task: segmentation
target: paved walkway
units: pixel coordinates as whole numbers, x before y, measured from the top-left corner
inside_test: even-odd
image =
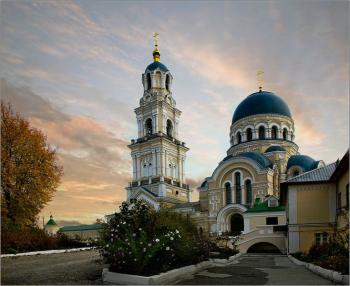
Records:
[[[102,281],[101,277],[102,267],[98,251],[94,250],[85,251],[45,255],[11,257],[1,258],[1,285],[15,285],[13,284],[28,285],[32,284],[41,285],[47,285],[58,284],[69,285],[76,284],[81,285],[85,284],[101,285]]]
[[[333,285],[330,281],[324,279],[306,269],[302,266],[298,266],[291,262],[287,256],[277,255],[249,254],[245,254],[228,266],[210,268],[200,272],[177,283],[183,285],[264,285]]]

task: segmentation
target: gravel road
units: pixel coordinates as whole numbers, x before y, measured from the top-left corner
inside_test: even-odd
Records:
[[[57,284],[70,285],[74,284],[83,285],[101,285],[102,283],[101,277],[102,269],[102,265],[98,251],[94,250],[85,251],[45,255],[26,256],[2,258],[1,261],[1,284],[4,285],[34,285],[32,284],[41,285]]]

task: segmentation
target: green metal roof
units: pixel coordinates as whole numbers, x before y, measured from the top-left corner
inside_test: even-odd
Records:
[[[52,216],[50,216],[50,218],[46,224],[46,225],[57,226],[56,222],[54,221]]]
[[[102,229],[104,227],[103,224],[93,224],[89,225],[85,225],[69,226],[65,226],[59,229],[60,232],[66,232],[79,231],[96,230]]]
[[[258,197],[255,201],[254,206],[246,211],[247,213],[258,212],[268,212],[281,211],[285,211],[285,206],[284,206],[268,207],[268,200],[264,201],[265,202],[260,203],[260,199]]]

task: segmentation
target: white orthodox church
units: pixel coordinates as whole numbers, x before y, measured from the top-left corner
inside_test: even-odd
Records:
[[[295,138],[294,122],[289,108],[282,98],[271,92],[262,90],[262,88],[250,95],[239,104],[233,115],[232,123],[229,129],[229,147],[227,153],[210,176],[205,179],[199,189],[199,202],[192,202],[190,189],[185,180],[185,160],[188,149],[180,139],[178,128],[181,112],[176,106],[171,89],[173,77],[167,67],[160,62],[160,53],[156,45],[153,55],[154,62],[148,65],[142,77],[144,90],[139,106],[135,110],[138,127],[138,139],[132,140],[129,146],[133,163],[133,178],[127,189],[127,199],[141,199],[158,209],[163,206],[177,211],[188,213],[201,230],[210,235],[225,233],[233,235],[241,234],[238,246],[241,252],[246,252],[260,244],[276,247],[282,253],[286,253],[286,224],[285,199],[280,192],[280,184],[290,178],[323,166],[323,161],[316,161],[308,156],[299,154]]]

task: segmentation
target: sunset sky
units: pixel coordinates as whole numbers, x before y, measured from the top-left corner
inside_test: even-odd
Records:
[[[186,164],[187,180],[194,189],[205,177],[210,175],[229,147],[229,129],[234,109],[245,97],[257,90],[256,71],[263,68],[265,74],[264,88],[281,96],[289,104],[296,127],[296,139],[300,153],[330,163],[343,155],[348,148],[349,82],[349,1],[101,1],[1,1],[1,8],[1,95],[3,100],[11,102],[15,110],[46,134],[51,145],[58,148],[59,159],[65,171],[62,182],[53,200],[42,213],[46,220],[51,212],[61,224],[76,223],[91,223],[96,219],[114,211],[126,196],[125,186],[131,177],[131,159],[127,144],[138,134],[134,112],[142,95],[141,75],[152,60],[153,33],[158,31],[161,60],[173,74],[173,96],[182,112],[179,137],[190,148]]]

